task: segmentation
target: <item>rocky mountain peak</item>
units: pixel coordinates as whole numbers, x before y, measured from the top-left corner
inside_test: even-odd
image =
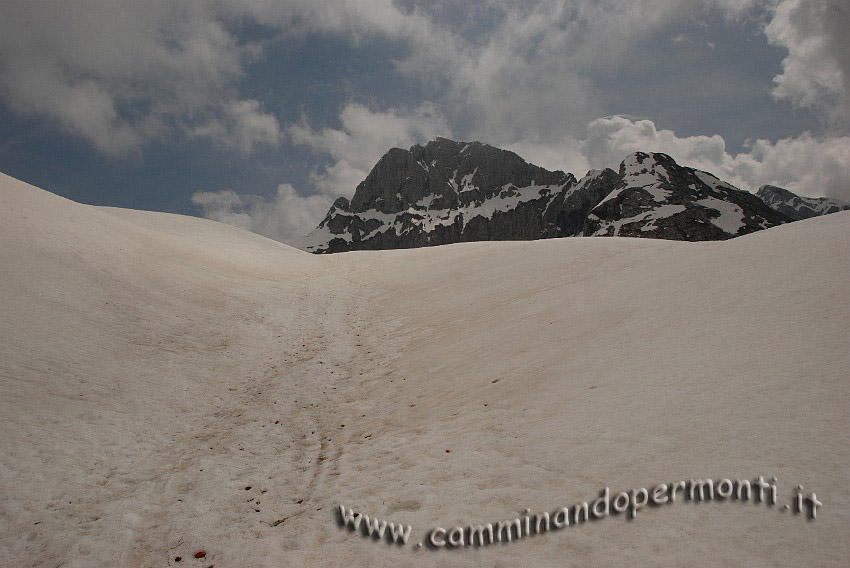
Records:
[[[317,230],[293,244],[314,252],[417,247],[480,240],[518,240],[573,236],[625,236],[697,241],[727,239],[812,215],[850,208],[850,204],[828,199],[801,198],[784,189],[771,186],[760,188],[758,196],[736,188],[707,172],[680,165],[665,153],[633,152],[621,162],[618,169],[591,170],[579,181],[570,173],[548,170],[529,163],[515,153],[478,142],[457,142],[443,137],[424,144],[389,150],[356,189],[353,199],[338,198]]]
[[[766,206],[762,201],[752,194],[738,189],[707,172],[679,165],[668,154],[636,152],[626,157],[620,166],[620,179],[615,188],[589,213],[584,233],[589,236],[625,236],[697,241],[702,240],[723,240],[786,222],[787,218]]]
[[[357,213],[373,210],[386,214],[397,214],[410,208],[444,209],[463,206],[492,197],[508,185],[523,187],[534,185],[561,185],[575,178],[562,172],[551,172],[530,164],[514,153],[477,142],[457,142],[444,138],[438,138],[424,145],[416,145],[407,150],[396,148],[390,150],[381,158],[365,180],[358,185],[350,204],[350,212]]]

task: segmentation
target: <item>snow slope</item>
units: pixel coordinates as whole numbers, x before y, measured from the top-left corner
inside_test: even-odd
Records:
[[[315,256],[209,220],[78,205],[4,176],[0,178],[0,448],[0,566],[68,566],[533,565],[842,565],[848,555],[850,463],[850,351],[850,212],[815,218],[720,242],[574,238],[521,242],[480,242],[429,248]],[[780,505],[730,502],[680,503],[644,509],[633,522],[620,515],[501,545],[459,550],[416,548],[431,528],[510,520],[528,507],[535,513],[594,500],[606,485],[614,492],[697,478],[751,479],[777,476]],[[407,546],[391,546],[338,527],[337,505],[414,527]],[[823,505],[814,522],[782,510],[798,484],[816,492]]]

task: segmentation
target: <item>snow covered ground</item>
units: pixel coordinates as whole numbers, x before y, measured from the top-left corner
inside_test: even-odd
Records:
[[[850,213],[837,213],[722,242],[697,243],[617,238],[578,238],[520,242],[481,242],[420,249],[314,256],[223,224],[182,216],[83,206],[0,175],[0,566],[104,566],[579,565],[837,566],[846,564],[850,518]],[[614,492],[690,479],[753,479],[778,477],[778,505],[737,501],[679,502],[642,510],[634,521],[621,514],[504,544],[450,550],[416,546],[432,528],[495,522],[594,500],[606,486]],[[337,508],[341,504],[381,519],[413,526],[407,546],[391,545],[339,527]],[[823,503],[814,521],[784,509],[799,484]]]

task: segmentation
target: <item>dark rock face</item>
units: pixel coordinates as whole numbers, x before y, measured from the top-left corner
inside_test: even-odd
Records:
[[[850,203],[845,202],[837,199],[824,197],[818,198],[801,197],[786,189],[770,185],[763,185],[758,191],[756,195],[760,198],[771,208],[795,220],[800,220],[817,216],[834,213],[843,210],[850,210]]]
[[[727,239],[792,220],[788,216],[769,207],[755,195],[737,189],[706,172],[680,166],[669,155],[638,152],[627,157],[617,172],[609,169],[591,171],[578,182],[573,175],[559,171],[552,172],[528,163],[514,153],[476,142],[462,143],[440,138],[423,146],[417,145],[407,150],[393,149],[386,153],[356,190],[353,199],[338,198],[316,230],[293,245],[315,253],[419,247],[482,240],[524,240],[573,236],[630,236],[694,241]]]
[[[755,195],[735,188],[708,173],[679,165],[667,154],[637,152],[627,157],[620,166],[619,180],[613,191],[588,213],[583,233],[588,236],[623,236],[695,241],[728,239],[790,221],[787,217],[768,207]]]
[[[584,234],[586,219],[591,210],[599,204],[616,187],[620,180],[618,173],[607,168],[602,170],[591,170],[585,177],[581,179],[575,187],[565,194],[564,199],[558,210],[558,226],[562,228],[562,236],[580,236]]]
[[[351,201],[351,212],[358,213],[373,209],[382,213],[396,214],[411,207],[424,207],[423,200],[429,198],[428,208],[439,210],[465,206],[498,195],[506,186],[525,187],[533,185],[544,186],[558,186],[569,182],[572,176],[559,171],[552,172],[527,163],[516,154],[479,143],[462,143],[440,138],[423,146],[414,146],[409,150],[393,149],[383,156],[364,181],[359,184]]]
[[[613,188],[616,173],[610,170],[594,172],[578,183],[572,174],[548,170],[528,163],[514,153],[476,142],[462,143],[440,138],[423,146],[414,146],[408,150],[394,149],[385,154],[363,182],[359,184],[351,201],[339,198],[315,231],[295,244],[306,250],[316,253],[415,247],[483,240],[523,240],[580,235],[587,212]]]

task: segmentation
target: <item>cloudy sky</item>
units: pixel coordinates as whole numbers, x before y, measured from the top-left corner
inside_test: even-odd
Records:
[[[850,199],[850,6],[839,0],[569,0],[562,1],[262,0],[66,0],[46,1],[0,0],[0,171],[81,202],[210,216],[282,240],[310,232],[337,196],[348,196],[386,150],[427,141],[437,136],[480,141],[514,150],[530,162],[582,176],[589,168],[614,167],[633,150],[668,152],[682,164],[703,168],[746,190],[771,182],[805,195]]]

